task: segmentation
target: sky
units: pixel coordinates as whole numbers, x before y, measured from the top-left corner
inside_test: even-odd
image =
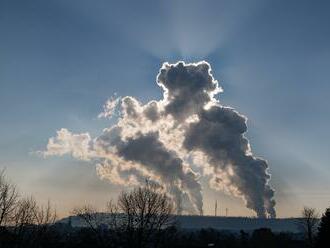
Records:
[[[76,133],[88,132],[93,136],[98,135],[115,120],[97,118],[104,104],[111,96],[133,96],[143,102],[162,99],[162,91],[156,83],[156,75],[164,62],[174,63],[180,60],[188,62],[208,61],[214,76],[225,91],[217,97],[222,105],[231,106],[248,118],[248,136],[254,153],[268,161],[272,177],[270,181],[276,192],[276,210],[279,217],[298,216],[303,206],[315,207],[321,212],[330,205],[330,135],[329,131],[330,111],[328,93],[330,89],[330,30],[329,1],[271,1],[263,0],[235,1],[144,1],[31,0],[0,0],[0,168],[6,168],[7,174],[26,195],[33,195],[43,204],[50,198],[61,216],[68,215],[73,207],[92,202],[101,209],[110,198],[115,198],[122,188],[98,177],[93,164],[86,161],[79,161],[69,156],[45,158],[37,155],[37,151],[44,150],[50,137],[55,136],[56,131],[64,127]],[[204,213],[212,215],[214,211],[214,200],[218,199],[218,213],[225,214],[225,208],[229,208],[229,216],[250,216],[254,213],[244,207],[242,200],[210,189],[204,189]]]

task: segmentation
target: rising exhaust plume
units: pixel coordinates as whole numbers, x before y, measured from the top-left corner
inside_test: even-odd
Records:
[[[266,161],[253,155],[248,139],[243,135],[247,130],[247,118],[229,107],[223,106],[213,97],[222,91],[217,82],[213,77],[210,66],[207,62],[203,61],[198,63],[187,64],[181,61],[175,64],[164,63],[157,77],[157,84],[164,90],[163,99],[143,104],[133,97],[129,96],[109,100],[104,107],[104,112],[98,116],[103,117],[112,117],[114,111],[119,110],[120,114],[116,124],[104,130],[100,136],[92,139],[88,133],[78,134],[73,134],[66,129],[62,129],[58,132],[56,137],[50,138],[44,156],[69,154],[78,159],[90,160],[97,165],[97,171],[101,178],[109,180],[113,183],[123,185],[139,185],[147,178],[162,188],[173,198],[179,213],[185,211],[190,213],[197,212],[201,214],[203,210],[202,188],[199,180],[203,175],[209,179],[209,186],[214,189],[223,191],[242,198],[245,202],[247,207],[255,211],[258,217],[276,217],[274,191],[269,184],[270,176],[267,171],[269,166]],[[200,167],[199,174],[192,169],[191,162]]]

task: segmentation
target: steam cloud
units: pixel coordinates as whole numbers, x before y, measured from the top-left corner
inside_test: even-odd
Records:
[[[181,61],[175,64],[164,63],[157,77],[157,84],[164,90],[163,99],[143,104],[133,97],[129,96],[109,100],[104,107],[104,112],[98,116],[105,117],[111,117],[116,109],[120,109],[120,115],[116,124],[104,130],[100,136],[92,139],[88,133],[73,134],[65,128],[58,131],[56,137],[50,138],[44,156],[70,154],[75,158],[94,162],[100,177],[120,185],[138,185],[144,182],[146,178],[165,190],[173,198],[179,213],[183,211],[203,213],[203,205],[202,188],[199,180],[203,176],[208,178],[210,187],[217,190],[221,190],[244,199],[247,207],[255,211],[258,217],[276,217],[274,191],[269,184],[270,176],[267,171],[268,167],[266,160],[253,156],[248,139],[243,135],[247,131],[246,118],[231,108],[223,106],[213,97],[222,90],[212,75],[210,66],[207,62],[203,61],[198,63],[187,64]],[[192,168],[192,163],[198,166],[201,174],[195,172]]]

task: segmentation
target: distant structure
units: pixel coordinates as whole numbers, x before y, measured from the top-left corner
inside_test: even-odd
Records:
[[[217,199],[215,202],[215,218],[217,215]]]
[[[228,217],[228,208],[226,208],[226,217]]]

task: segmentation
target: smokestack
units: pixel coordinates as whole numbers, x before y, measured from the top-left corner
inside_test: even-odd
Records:
[[[215,202],[215,218],[217,215],[217,199]]]

